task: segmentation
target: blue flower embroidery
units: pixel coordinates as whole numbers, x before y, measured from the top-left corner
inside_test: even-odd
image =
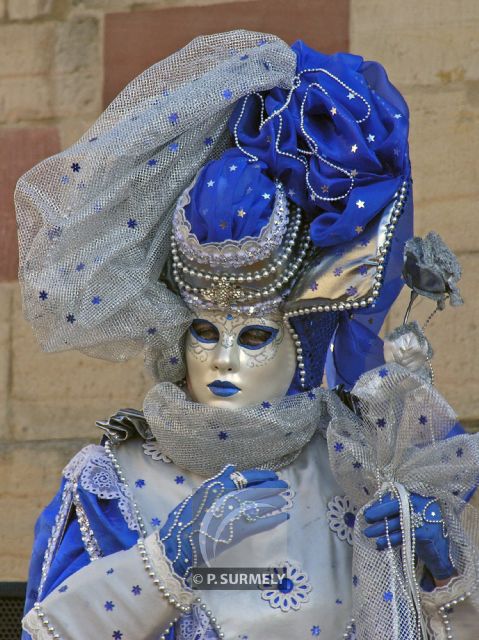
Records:
[[[175,478],[175,482],[178,484],[183,484],[184,482],[184,476],[182,475],[177,475]]]
[[[81,168],[79,164],[79,163],[74,162],[76,163],[72,163],[71,168],[73,172],[79,172]]]
[[[157,164],[157,160],[155,159],[150,159],[150,161],[149,159],[147,163],[151,168],[151,166],[155,166]]]
[[[138,488],[142,488],[144,487],[146,483],[144,479],[139,479],[135,481],[135,486]]]
[[[149,327],[147,331],[148,335],[152,335],[156,334],[157,330],[155,327]]]
[[[75,268],[77,272],[84,270],[85,266],[86,265],[82,262],[81,262],[77,264]]]
[[[314,400],[316,397],[315,393],[313,391],[309,391],[308,393],[308,397],[310,400]]]
[[[176,142],[174,142],[169,145],[169,150],[175,153],[179,150],[179,144]]]
[[[68,323],[73,324],[76,320],[75,316],[71,313],[69,313],[68,315],[67,313],[66,319]]]
[[[218,436],[220,440],[226,440],[228,436],[227,432],[223,431],[219,432]]]
[[[456,456],[458,457],[462,457],[463,453],[463,449],[462,448],[458,448],[456,451]]]
[[[298,610],[304,602],[308,602],[311,588],[307,574],[297,565],[286,561],[278,568],[274,568],[272,574],[277,580],[277,589],[272,590],[270,584],[262,585],[262,591],[261,595],[262,599],[268,601],[271,607],[286,612],[292,610]]]
[[[112,637],[115,640],[121,640],[123,637],[123,633],[119,630],[117,630],[113,632]]]
[[[172,124],[177,124],[179,120],[179,118],[178,113],[174,112],[169,115],[169,122]]]
[[[140,586],[138,585],[136,585],[132,587],[131,592],[136,596],[141,594],[142,590]]]
[[[174,356],[172,356],[169,360],[170,364],[175,365],[177,365],[179,361],[178,357]]]
[[[93,303],[91,304],[98,305],[102,300],[103,299],[99,296],[94,296],[91,301]]]
[[[104,605],[105,610],[107,611],[111,611],[114,609],[115,605],[112,601],[106,601]]]
[[[382,378],[384,378],[388,376],[388,370],[384,367],[379,370],[379,376]]]
[[[353,575],[352,582],[353,586],[356,587],[357,587],[358,583],[359,583],[359,579],[357,575]]]
[[[384,418],[379,418],[376,423],[379,428],[384,428],[386,423]]]
[[[269,408],[271,407],[271,403],[267,401],[263,401],[262,403],[262,407],[265,408]]]
[[[159,518],[155,517],[151,519],[151,524],[156,527],[160,526],[161,522],[161,520]]]
[[[127,223],[128,228],[133,229],[135,229],[138,225],[137,221],[134,219],[130,218]]]
[[[321,632],[321,630],[319,626],[317,625],[313,625],[311,628],[311,635],[314,636],[319,636]]]
[[[419,418],[419,423],[422,425],[426,425],[428,421],[427,416],[423,415],[422,414]]]
[[[229,89],[225,89],[222,93],[223,98],[227,100],[230,100],[233,96],[233,94],[231,90]]]
[[[48,298],[48,294],[45,290],[41,290],[39,294],[39,299],[43,301],[47,299]]]
[[[340,452],[344,450],[344,444],[340,442],[336,442],[334,445],[334,449],[336,452]]]
[[[213,143],[213,139],[212,137],[208,137],[204,139],[204,145],[207,146],[207,147],[212,145]]]

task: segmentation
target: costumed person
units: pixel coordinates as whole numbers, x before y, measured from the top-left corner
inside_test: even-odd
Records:
[[[430,345],[417,324],[409,322],[388,337],[385,361],[378,331],[405,278],[414,294],[460,303],[456,284],[460,274],[454,257],[437,237],[413,240],[407,106],[380,65],[349,54],[323,55],[298,42],[292,48],[272,35],[240,31],[198,38],[176,54],[145,71],[125,89],[77,144],[34,168],[20,179],[16,194],[20,244],[20,274],[26,315],[45,351],[78,349],[92,356],[123,360],[146,348],[146,364],[156,380],[140,412],[127,409],[98,424],[105,432],[100,445],[88,445],[66,466],[59,492],[37,522],[23,626],[25,638],[144,640],[307,638],[408,639],[453,637],[450,607],[473,597],[477,583],[477,513],[468,501],[477,483],[478,439],[462,432],[452,411],[431,384]],[[247,590],[194,589],[193,573],[200,566],[270,568],[272,580]],[[325,369],[330,388],[322,386]]]

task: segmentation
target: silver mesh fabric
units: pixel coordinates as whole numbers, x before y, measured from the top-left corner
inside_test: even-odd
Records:
[[[179,466],[207,477],[215,476],[226,464],[234,464],[239,469],[259,468],[280,469],[295,459],[317,431],[325,431],[327,424],[326,401],[333,393],[322,389],[280,398],[249,407],[230,409],[219,408],[191,401],[182,389],[173,384],[166,382],[156,385],[147,395],[144,402],[144,414],[161,450]]]
[[[478,570],[479,512],[466,499],[477,485],[479,462],[479,435],[462,435],[446,438],[457,421],[454,412],[433,386],[398,365],[389,365],[369,372],[362,376],[352,391],[359,399],[360,419],[339,405],[330,406],[333,415],[328,431],[328,442],[332,469],[342,487],[361,509],[356,518],[354,538],[353,577],[354,616],[358,638],[380,638],[384,640],[413,640],[422,638],[416,627],[416,617],[405,579],[403,567],[404,550],[377,551],[374,539],[368,539],[363,533],[366,523],[363,514],[364,508],[399,483],[410,492],[437,497],[444,513],[451,546],[451,556],[461,582],[460,593],[473,592],[472,598],[477,599]]]
[[[19,278],[22,287],[25,315],[45,351],[77,349],[96,357],[122,361],[147,348],[150,367],[162,381],[183,378],[182,337],[192,317],[181,299],[157,281],[170,253],[171,220],[176,200],[204,163],[231,145],[226,123],[236,100],[251,92],[267,90],[275,86],[290,87],[297,61],[289,46],[274,36],[246,31],[236,31],[197,38],[180,51],[146,70],[126,87],[78,142],[63,152],[38,164],[19,180],[16,197],[20,252]]]

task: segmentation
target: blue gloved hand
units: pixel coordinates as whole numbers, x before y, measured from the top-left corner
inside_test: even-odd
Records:
[[[242,476],[247,482],[246,487],[239,489],[230,476],[235,470],[234,466],[228,465],[220,474],[206,481],[191,495],[173,509],[159,534],[167,555],[177,575],[185,578],[193,566],[200,566],[218,556],[223,550],[238,543],[247,537],[270,529],[289,519],[289,514],[281,510],[288,505],[288,485],[272,471],[255,469],[242,472]]]
[[[425,497],[411,492],[410,499],[415,514],[412,524],[415,530],[416,546],[416,554],[423,562],[434,578],[441,580],[448,579],[454,574],[455,570],[449,555],[449,538],[443,520],[441,508],[437,500],[433,497]],[[364,515],[367,522],[371,525],[364,529],[364,534],[370,538],[376,538],[377,549],[382,550],[388,548],[388,544],[386,532],[386,521],[391,546],[397,546],[402,544],[402,535],[399,514],[399,501],[388,493],[381,500],[376,502],[365,510]]]

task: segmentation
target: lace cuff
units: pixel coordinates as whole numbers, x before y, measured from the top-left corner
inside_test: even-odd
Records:
[[[160,539],[157,533],[137,542],[147,572],[164,596],[168,598],[169,602],[184,612],[188,612],[191,604],[194,598],[193,591],[188,587],[183,579],[177,575],[170,560],[167,557],[163,543]]]
[[[446,640],[451,637],[451,626],[449,620],[449,615],[453,606],[455,607],[460,603],[464,602],[470,595],[467,583],[462,576],[457,576],[452,578],[446,585],[436,588],[430,592],[422,592],[422,604],[431,638],[435,640]]]

